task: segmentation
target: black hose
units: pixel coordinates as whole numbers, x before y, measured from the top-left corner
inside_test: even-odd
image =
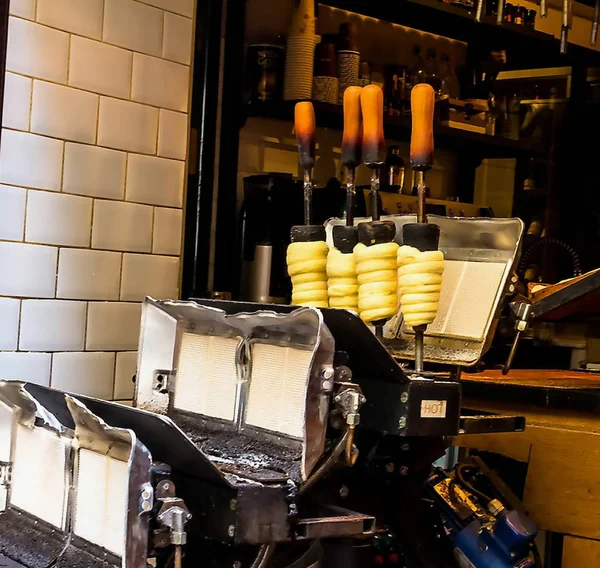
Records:
[[[581,276],[582,272],[581,268],[580,257],[573,247],[558,239],[549,237],[541,237],[529,246],[527,250],[523,254],[518,269],[519,276],[523,276],[528,266],[530,258],[543,247],[547,245],[552,245],[563,249],[570,255],[572,264],[573,274],[574,277]]]
[[[486,505],[493,499],[482,492],[476,489],[471,483],[466,481],[463,474],[463,470],[471,467],[465,464],[464,464],[456,466],[456,476],[461,484],[465,486],[469,491],[482,500],[483,504]]]

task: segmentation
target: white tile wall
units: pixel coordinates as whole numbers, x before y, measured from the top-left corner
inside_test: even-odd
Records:
[[[186,114],[161,109],[159,119],[158,152],[158,156],[181,160],[185,160],[187,152],[188,119]]]
[[[0,378],[23,379],[77,392],[123,401],[132,398],[142,301],[147,294],[160,298],[178,298],[183,195],[188,138],[188,110],[195,0],[10,0],[10,19],[0,167],[0,353]]]
[[[32,20],[36,19],[35,18],[35,14],[36,0],[10,0],[9,14]]]
[[[126,187],[126,200],[158,205],[177,207],[182,207],[185,166],[184,162],[154,157],[131,154],[128,160]]]
[[[6,66],[7,70],[39,78],[61,83],[66,83],[67,75],[69,34],[49,28],[45,26],[10,16],[9,25]]]
[[[0,148],[0,182],[15,185],[59,191],[61,182],[63,153],[64,142],[57,140],[32,134],[4,129],[2,133],[2,142]]]
[[[36,80],[33,87],[33,96],[31,120],[31,131],[37,133],[63,139],[89,143],[94,143],[96,136],[99,96],[76,89]]]
[[[177,256],[181,253],[182,229],[182,210],[167,208],[155,208],[154,217],[154,231],[152,252],[155,254],[172,255]]]
[[[188,103],[190,70],[187,66],[134,52],[133,66],[132,99],[139,102],[183,112],[188,111]]]
[[[121,263],[121,254],[116,252],[98,251],[83,249],[61,249],[59,257],[57,288],[57,297],[67,299],[92,300],[118,300],[119,294]]]
[[[191,18],[194,12],[194,0],[139,0],[147,4],[175,12]]]
[[[63,191],[87,196],[120,199],[124,198],[126,166],[126,153],[100,147],[66,142],[65,147],[64,172],[63,179]]]
[[[61,390],[108,400],[112,398],[113,390],[115,359],[115,353],[57,353],[53,356],[51,380],[51,387]]]
[[[84,346],[86,313],[87,303],[70,301],[54,300],[23,300],[21,310],[21,320],[19,349],[25,351],[75,351],[82,350]]]
[[[97,39],[101,39],[102,28],[103,0],[37,0],[37,21],[46,25],[85,36]]]
[[[163,22],[163,12],[133,0],[105,0],[104,25],[103,41],[133,50],[160,56],[162,48]]]
[[[76,36],[72,36],[69,66],[69,85],[98,93],[123,98],[129,98],[131,84],[132,62],[132,52],[110,45]]]
[[[18,341],[20,306],[20,300],[9,298],[0,298],[0,350],[16,350]]]
[[[23,239],[25,213],[26,193],[25,189],[10,186],[0,185],[0,239],[7,240],[15,240],[19,241]]]
[[[57,193],[29,190],[27,204],[25,237],[28,242],[85,247],[90,245],[90,232],[92,209],[92,200],[88,198]]]
[[[19,297],[50,298],[54,296],[56,275],[58,249],[54,247],[18,243],[0,242],[0,264],[3,268],[0,272],[0,295]]]
[[[158,122],[158,109],[144,105],[105,97],[101,97],[100,102],[98,137],[98,145],[119,149],[150,154],[156,153]]]
[[[86,342],[86,350],[92,351],[97,350],[112,350],[125,351],[138,348],[141,314],[141,304],[137,303],[115,302],[94,302],[89,305]]]
[[[31,102],[32,80],[28,78],[13,73],[7,72],[5,75],[5,84],[2,126],[19,130],[29,130],[30,106]]]
[[[172,299],[178,297],[179,258],[173,257],[150,255],[124,254],[121,288],[121,301],[143,301],[147,295],[157,299]]]
[[[114,391],[114,399],[129,399],[133,398],[134,392],[134,384],[132,378],[136,374],[137,364],[137,352],[123,352],[117,353],[116,360],[116,367]]]
[[[50,382],[51,356],[49,353],[22,353],[0,353],[0,378],[11,380],[21,380],[45,386],[49,386]]]
[[[162,56],[166,59],[175,61],[186,65],[190,65],[191,56],[192,20],[167,12],[165,14],[164,34],[163,51]]]
[[[116,201],[101,200],[95,203],[92,236],[92,247],[100,249],[141,252],[151,252],[152,244],[152,226],[153,208],[148,206]]]

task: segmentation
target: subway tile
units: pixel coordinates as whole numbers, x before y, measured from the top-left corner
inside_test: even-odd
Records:
[[[5,240],[14,240],[19,241],[23,239],[25,212],[26,194],[26,190],[22,188],[0,185],[0,239]]]
[[[10,0],[9,5],[9,12],[10,14],[31,20],[35,20],[35,14],[36,0]]]
[[[98,145],[124,150],[149,154],[154,154],[156,150],[158,123],[158,109],[135,103],[101,96],[100,103],[98,138]]]
[[[69,35],[63,32],[49,28],[45,26],[10,16],[9,24],[6,66],[7,70],[38,78],[45,79],[59,83],[66,83],[67,78],[68,56]]]
[[[126,200],[158,205],[182,207],[185,166],[185,162],[154,157],[130,154],[128,162],[126,185]]]
[[[134,53],[133,64],[132,100],[139,102],[183,112],[188,110],[190,67],[150,56]]]
[[[0,298],[0,350],[16,350],[18,341],[19,327],[20,301],[16,299],[8,298]],[[0,373],[0,379],[4,377]]]
[[[31,131],[37,133],[63,139],[89,143],[94,143],[96,138],[99,96],[71,88],[41,81],[34,81],[31,117]]]
[[[163,23],[163,12],[151,7],[132,0],[105,0],[103,41],[140,52],[160,56],[162,49]]]
[[[63,152],[64,142],[32,134],[3,129],[2,134],[2,143],[0,147],[0,182],[27,187],[59,191],[61,181]]]
[[[21,380],[44,386],[49,386],[50,382],[51,353],[28,353],[24,352],[16,353],[12,353],[0,353],[0,378],[10,380]]]
[[[70,195],[30,190],[27,203],[25,239],[29,242],[49,244],[87,247],[90,243],[90,233],[92,210],[92,199]]]
[[[56,353],[53,357],[51,379],[51,386],[56,389],[97,398],[109,400],[112,398],[114,377],[115,353]]]
[[[49,298],[54,297],[58,249],[54,247],[34,245],[19,243],[0,242],[0,280],[0,295],[20,297]]]
[[[93,302],[89,304],[86,341],[86,350],[90,351],[103,350],[117,350],[121,351],[132,350],[138,348],[141,314],[141,304],[137,303],[115,302]]]
[[[182,210],[178,209],[162,208],[155,208],[154,217],[154,228],[152,252],[156,254],[173,255],[177,256],[181,253],[182,230]]]
[[[23,76],[8,72],[5,73],[4,97],[4,101],[2,117],[2,126],[8,128],[13,128],[19,130],[29,130],[29,125],[31,98],[32,80]]]
[[[75,351],[82,350],[84,346],[86,311],[87,303],[82,302],[55,300],[23,300],[21,310],[21,321],[19,345],[19,350],[30,351]]]
[[[186,159],[187,151],[188,116],[185,114],[160,109],[158,144],[158,155],[162,157],[184,160]]]
[[[123,199],[125,188],[126,160],[126,153],[114,150],[93,146],[66,142],[65,147],[63,186],[64,192],[96,197],[101,197],[115,199]]]
[[[92,236],[92,247],[100,249],[139,252],[151,252],[152,232],[152,207],[130,203],[114,201],[103,200],[96,202],[94,209]]]
[[[37,0],[37,21],[43,24],[69,32],[97,39],[101,38],[102,28],[103,0]]]
[[[137,352],[121,352],[116,354],[116,366],[114,390],[114,399],[133,399],[134,393],[134,387],[133,378],[137,370]]]
[[[80,37],[73,36],[71,40],[71,47],[69,67],[69,81],[70,85],[102,94],[125,98],[129,98],[132,68],[132,52],[110,45]]]
[[[192,20],[190,19],[166,12],[165,17],[164,29],[163,52],[162,51],[163,58],[175,61],[182,64],[189,65],[191,61],[192,41]]]
[[[191,18],[193,15],[193,0],[140,0],[140,1],[153,6],[174,12],[178,13]]]
[[[179,258],[151,255],[124,254],[121,288],[121,301],[143,301],[147,295],[157,299],[178,299]]]
[[[66,299],[95,300],[118,300],[119,294],[121,263],[121,254],[112,252],[98,251],[83,249],[61,249],[59,254],[57,292],[56,297]]]

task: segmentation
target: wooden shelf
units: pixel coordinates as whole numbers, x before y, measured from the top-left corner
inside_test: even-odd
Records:
[[[543,154],[543,150],[527,140],[515,140],[499,136],[494,136],[462,130],[439,124],[435,124],[434,129],[435,142],[436,146],[460,153],[474,159],[495,158],[535,157]],[[258,117],[291,122],[293,121],[295,103],[290,100],[280,102],[271,102],[245,106],[245,117]],[[342,106],[318,102],[314,102],[317,126],[339,130],[343,128]],[[411,118],[407,117],[386,116],[384,123],[386,140],[409,141],[411,130]]]

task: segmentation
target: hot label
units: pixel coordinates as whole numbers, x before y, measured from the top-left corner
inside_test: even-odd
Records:
[[[421,400],[421,418],[446,418],[447,401],[443,400]]]

